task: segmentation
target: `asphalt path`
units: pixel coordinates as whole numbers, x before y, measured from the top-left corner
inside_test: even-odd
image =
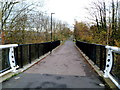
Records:
[[[54,51],[48,56],[40,62],[35,65],[29,69],[22,73],[2,83],[2,87],[5,89],[6,88],[12,88],[30,89],[51,88],[83,88],[90,89],[88,88],[97,89],[102,89],[102,90],[106,89],[106,88],[103,83],[99,78],[99,77],[89,65],[76,48],[73,42],[71,41],[66,41],[65,43]]]

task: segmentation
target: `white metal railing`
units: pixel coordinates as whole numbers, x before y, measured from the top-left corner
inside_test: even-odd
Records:
[[[4,72],[0,74],[0,77],[6,74],[7,73],[12,72],[16,72],[16,68],[20,67],[17,65],[16,67],[16,64],[14,54],[14,47],[17,47],[19,45],[17,44],[9,44],[7,45],[0,45],[0,51],[2,49],[9,48],[9,61],[11,69]]]
[[[120,53],[120,48],[111,46],[106,46],[107,52],[106,65],[104,72],[104,77],[106,78],[110,78],[116,86],[120,89],[120,86],[119,81],[118,83],[110,73],[112,69],[113,65],[113,57],[112,52]]]

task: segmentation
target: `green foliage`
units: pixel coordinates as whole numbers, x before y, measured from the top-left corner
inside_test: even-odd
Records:
[[[74,26],[74,35],[77,40],[79,40],[87,42],[101,44],[106,45],[107,43],[107,36],[108,32],[101,28],[98,29],[97,25],[94,25],[90,26],[90,28],[83,22],[76,22]],[[120,46],[120,31],[118,31],[120,30],[116,31],[116,35],[114,41],[115,42],[114,46]],[[112,42],[112,39],[110,39],[112,35],[112,32],[109,31],[109,35],[108,39],[109,37],[109,42]]]
[[[86,42],[91,42],[92,38],[91,33],[88,27],[85,23],[81,22],[76,22],[74,28],[74,35],[77,40],[88,41]]]
[[[26,1],[22,2],[20,0],[19,4],[18,2],[11,2],[3,1],[2,6],[10,6],[8,7],[2,7],[0,10],[0,21],[2,18],[1,26],[1,28],[0,26],[3,35],[2,36],[2,44],[14,44],[12,43],[20,44],[37,43],[51,41],[51,26],[50,21],[51,23],[51,17],[47,16],[47,14],[46,14],[42,11],[37,10],[37,7],[40,3],[34,4],[26,3]],[[52,21],[53,23],[52,28],[52,40],[64,40],[68,38],[72,33],[65,22],[62,22],[58,20],[54,20],[54,17]],[[43,0],[40,0],[41,3],[42,3]],[[1,12],[2,11],[4,12]]]
[[[44,33],[40,33],[33,31],[20,30],[16,30],[14,31],[5,31],[5,44],[13,44],[11,43],[24,44],[33,43],[44,42],[45,40]]]
[[[49,41],[51,41],[51,33],[44,31],[46,32],[41,32],[30,30],[32,31],[28,30],[19,30],[19,27],[18,30],[9,31],[11,30],[7,31],[6,29],[5,34],[5,42],[4,40],[5,44],[14,44],[12,43],[22,44],[37,43]],[[69,38],[72,34],[72,32],[69,28],[65,27],[61,30],[58,30],[54,33],[52,35],[53,41],[58,40],[65,40]]]

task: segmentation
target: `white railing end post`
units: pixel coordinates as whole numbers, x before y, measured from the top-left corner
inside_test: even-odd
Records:
[[[13,47],[15,46],[11,47],[9,53],[9,57],[10,67],[11,67],[13,72],[16,72],[16,68],[19,66],[16,66],[15,58],[14,53],[14,48]]]

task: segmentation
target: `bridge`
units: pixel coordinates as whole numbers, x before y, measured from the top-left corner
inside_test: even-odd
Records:
[[[51,42],[32,44],[26,44],[20,45],[16,44],[4,45],[0,45],[0,55],[2,67],[0,69],[0,77],[2,78],[1,83],[3,89],[8,88],[25,88],[23,89],[32,88],[38,89],[43,88],[84,88],[105,89],[110,88],[107,86],[111,86],[113,90],[114,89],[120,89],[120,70],[119,72],[120,65],[119,61],[120,57],[120,48],[111,46],[105,46],[96,44],[92,44],[84,42],[78,41],[72,42],[74,41],[65,41],[64,45],[62,42],[60,45],[60,41],[53,41],[55,42]]]

